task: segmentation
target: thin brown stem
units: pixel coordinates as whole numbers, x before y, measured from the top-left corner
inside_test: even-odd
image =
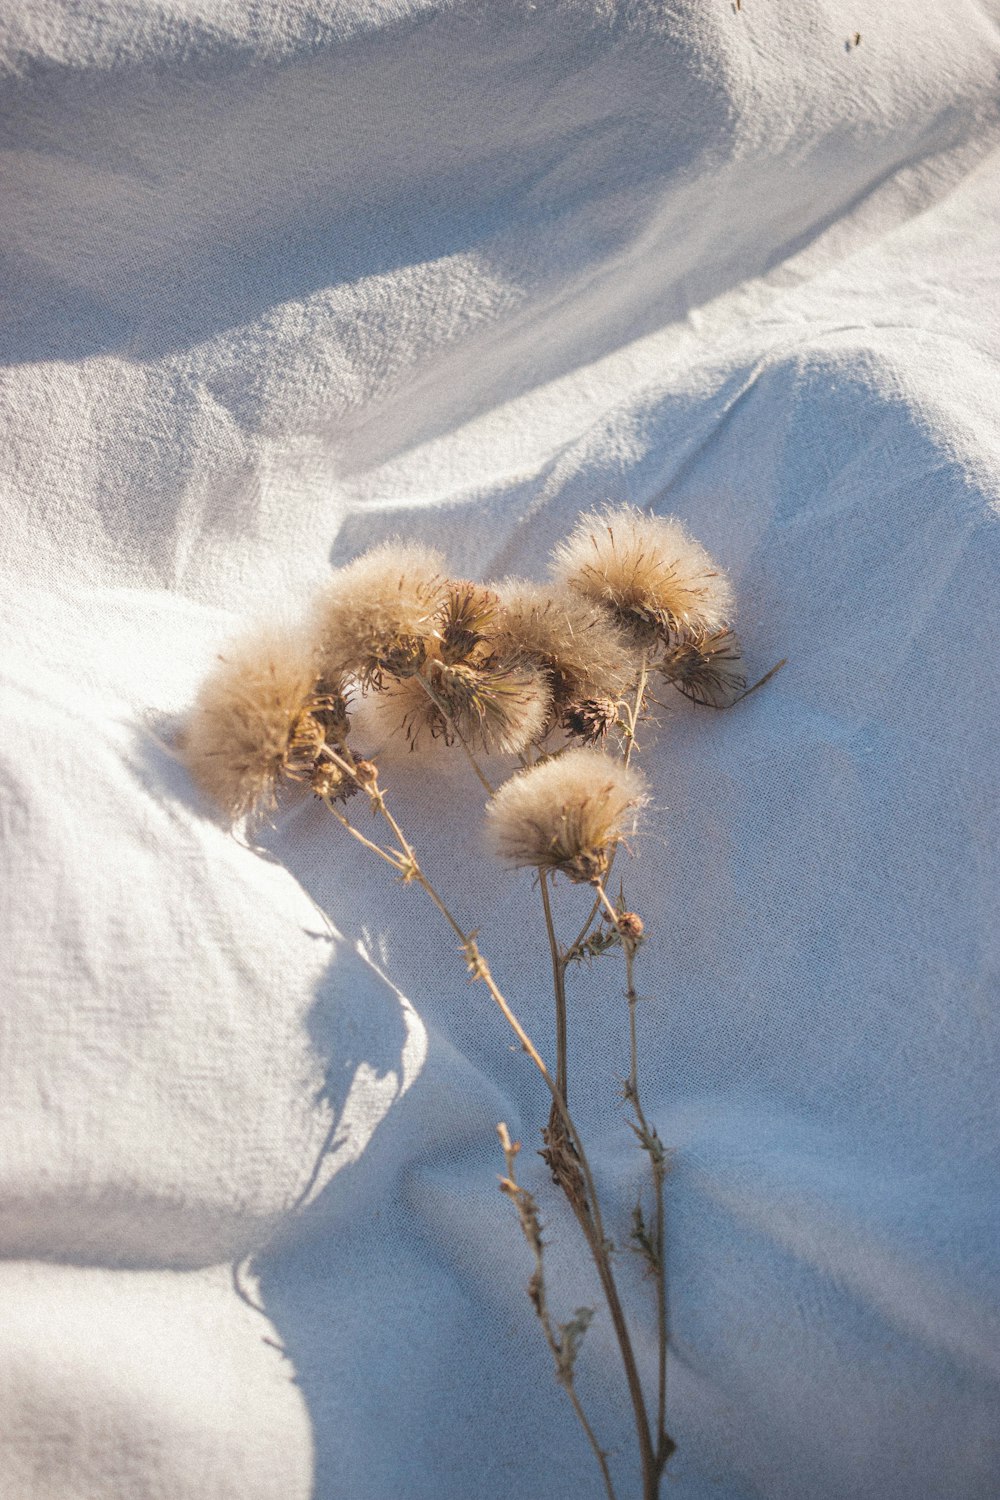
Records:
[[[518,1183],[516,1177],[516,1158],[520,1150],[520,1144],[511,1140],[506,1124],[501,1121],[497,1130],[505,1160],[506,1177],[500,1180],[501,1191],[514,1203],[524,1236],[533,1255],[535,1268],[529,1283],[528,1292],[555,1363],[557,1381],[563,1388],[583,1429],[600,1468],[608,1500],[616,1500],[615,1493],[605,1451],[601,1447],[581,1404],[575,1386],[574,1367],[580,1331],[574,1344],[569,1328],[560,1328],[561,1339],[554,1328],[548,1308],[544,1270],[544,1244],[537,1204],[532,1194]],[[579,1309],[576,1317],[585,1311],[589,1314],[591,1309]]]
[[[655,1192],[655,1233],[654,1243],[657,1314],[658,1358],[657,1401],[657,1475],[661,1474],[675,1446],[666,1429],[667,1355],[669,1336],[666,1290],[665,1243],[665,1202],[666,1154],[658,1134],[648,1121],[643,1108],[639,1083],[636,1015],[638,1000],[634,977],[636,941],[621,929],[618,914],[609,899],[603,885],[597,884],[598,902],[605,908],[621,934],[626,970],[626,996],[629,1014],[630,1069],[624,1093],[634,1111],[637,1123],[635,1128],[639,1141],[649,1157]]]
[[[386,861],[400,874],[404,867],[396,856],[370,840],[356,828],[338,808],[329,796],[323,796],[322,800],[333,815],[349,833],[353,837],[366,848]]]
[[[655,1242],[658,1351],[657,1410],[656,1430],[658,1463],[661,1470],[674,1446],[666,1431],[667,1354],[669,1337],[666,1292],[665,1239],[665,1187],[666,1165],[662,1144],[656,1131],[649,1126],[642,1105],[639,1086],[636,1023],[637,996],[634,980],[635,947],[630,941],[625,944],[626,992],[629,1011],[630,1046],[630,1066],[629,1093],[643,1139],[647,1143],[655,1191]]]
[[[568,1053],[565,979],[566,965],[558,944],[553,918],[549,889],[548,872],[539,869],[539,882],[551,957],[555,1004],[556,1030],[556,1086],[563,1100],[568,1099]]]
[[[648,652],[644,649],[641,659],[639,675],[633,700],[627,712],[628,716],[626,742],[623,757],[623,765],[628,768],[635,743],[636,730],[646,691],[649,673]],[[577,937],[567,950],[567,954],[576,954],[587,937],[600,908],[600,899],[596,898],[586,920]],[[611,853],[605,878],[610,876],[617,853],[617,846]]]

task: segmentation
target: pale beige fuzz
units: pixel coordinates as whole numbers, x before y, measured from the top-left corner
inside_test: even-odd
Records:
[[[549,717],[551,699],[545,674],[529,664],[447,664],[431,658],[418,675],[390,683],[370,700],[370,721],[376,734],[406,739],[413,750],[426,751],[436,746],[450,746],[460,737],[472,751],[514,755],[537,740]]]
[[[178,748],[195,782],[230,820],[273,805],[276,786],[288,761],[297,727],[309,710],[315,682],[315,660],[307,639],[300,633],[271,628],[239,642],[220,657],[219,663],[202,685]]]
[[[564,586],[539,584],[521,579],[507,579],[496,586],[502,610],[489,638],[501,655],[522,656],[541,665],[550,675],[555,711],[589,700],[619,700],[635,680],[638,665],[631,647],[603,609]]]
[[[390,541],[369,550],[336,572],[318,607],[317,628],[323,673],[336,677],[347,674],[366,676],[383,667],[392,672],[392,663],[420,659],[416,644],[433,638],[438,630],[437,617],[444,599],[446,582],[445,561],[440,552],[415,542]]]
[[[652,635],[693,634],[716,631],[731,621],[734,611],[733,594],[727,577],[678,519],[654,516],[627,505],[584,514],[574,531],[557,548],[553,557],[552,576],[586,598],[611,610],[617,620],[643,643]]]
[[[561,871],[580,881],[602,873],[615,846],[635,830],[637,810],[648,800],[644,775],[596,749],[579,747],[515,774],[500,787],[487,806],[486,823],[489,846],[499,858],[516,866],[533,866],[544,870]]]

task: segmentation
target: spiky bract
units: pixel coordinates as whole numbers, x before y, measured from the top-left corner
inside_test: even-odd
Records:
[[[577,747],[515,774],[500,787],[487,806],[487,833],[494,854],[510,864],[566,874],[573,881],[592,881],[605,875],[613,849],[633,830],[637,811],[647,800],[645,778],[635,770],[595,749]]]
[[[319,715],[328,714],[346,726],[346,706],[342,696],[330,694],[330,683],[317,693],[314,654],[301,634],[271,629],[244,640],[227,652],[203,684],[181,740],[181,753],[195,781],[230,819],[273,806],[277,784],[283,775],[301,775],[316,756],[326,734]]]
[[[609,612],[637,645],[648,648],[660,641],[671,644],[691,636],[716,631],[728,623],[734,609],[729,581],[701,544],[691,537],[678,519],[653,516],[627,505],[584,514],[574,531],[555,550],[552,569],[554,577]]]
[[[667,680],[694,703],[718,709],[728,708],[745,692],[747,684],[741,647],[737,636],[730,630],[724,629],[708,635],[699,636],[670,648],[658,666]]]
[[[449,580],[445,586],[443,600],[437,614],[438,640],[437,653],[444,663],[458,663],[470,658],[492,633],[498,617],[499,599],[494,591],[473,582]]]
[[[428,642],[436,638],[445,589],[444,560],[440,553],[419,543],[389,542],[371,549],[336,573],[320,606],[319,621],[320,653],[324,671],[332,675],[353,675],[367,686],[381,687],[385,677],[402,679],[418,670],[427,656]]]

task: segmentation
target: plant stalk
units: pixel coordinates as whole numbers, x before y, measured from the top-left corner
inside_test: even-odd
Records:
[[[592,1253],[614,1326],[633,1409],[643,1476],[643,1500],[658,1500],[660,1470],[631,1339],[610,1262],[609,1245],[604,1228],[592,1172],[579,1132],[549,1069],[494,980],[488,964],[478,948],[475,931],[467,934],[421,869],[414,850],[387,805],[380,788],[369,790],[374,809],[384,816],[400,844],[403,857],[399,866],[403,882],[416,881],[431,899],[458,938],[473,979],[481,979],[523,1048],[545,1081],[566,1134],[573,1147],[586,1190],[586,1202],[566,1193]],[[375,846],[375,850],[392,863],[391,857]]]

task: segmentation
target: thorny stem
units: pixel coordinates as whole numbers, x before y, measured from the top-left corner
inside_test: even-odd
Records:
[[[417,672],[417,679],[427,695],[453,730],[473,770],[489,796],[493,796],[495,790],[482,770],[458,724],[439,695],[422,672]]]
[[[370,840],[351,824],[347,818],[336,806],[332,799],[325,795],[321,798],[329,810],[348,832],[353,837],[365,847],[382,858],[394,868],[398,873],[402,873],[403,867],[396,856]]]
[[[610,1262],[609,1245],[604,1228],[592,1172],[581,1137],[549,1069],[497,985],[488,964],[478,948],[475,931],[467,935],[420,867],[414,850],[388,808],[380,788],[368,790],[374,809],[385,817],[398,840],[406,860],[399,865],[404,882],[415,880],[433,901],[458,938],[472,978],[482,980],[527,1055],[542,1075],[575,1154],[586,1190],[586,1200],[581,1202],[578,1194],[566,1194],[591,1251],[614,1326],[633,1409],[642,1468],[644,1500],[657,1500],[661,1468],[652,1440],[642,1387],[631,1339]]]
[[[544,1248],[536,1203],[532,1195],[517,1182],[515,1161],[521,1145],[511,1140],[506,1124],[501,1122],[497,1130],[505,1160],[507,1176],[501,1180],[501,1189],[514,1203],[524,1235],[534,1257],[535,1270],[529,1283],[529,1294],[555,1362],[557,1380],[566,1392],[575,1413],[586,1435],[599,1466],[609,1500],[616,1500],[606,1454],[600,1445],[583,1409],[575,1388],[572,1352],[567,1350],[564,1336],[561,1341],[554,1331],[548,1309],[544,1276],[543,1252]]]
[[[638,1125],[636,1134],[649,1157],[655,1192],[655,1259],[658,1343],[657,1444],[657,1474],[661,1474],[675,1446],[666,1429],[667,1350],[669,1334],[666,1296],[664,1187],[667,1167],[664,1148],[656,1130],[650,1126],[644,1112],[639,1088],[636,1013],[638,999],[634,979],[636,941],[622,933],[626,972],[626,996],[629,1012],[630,1069],[624,1092],[634,1111]],[[609,899],[603,885],[597,884],[598,902],[603,905],[619,931],[619,916]]]

